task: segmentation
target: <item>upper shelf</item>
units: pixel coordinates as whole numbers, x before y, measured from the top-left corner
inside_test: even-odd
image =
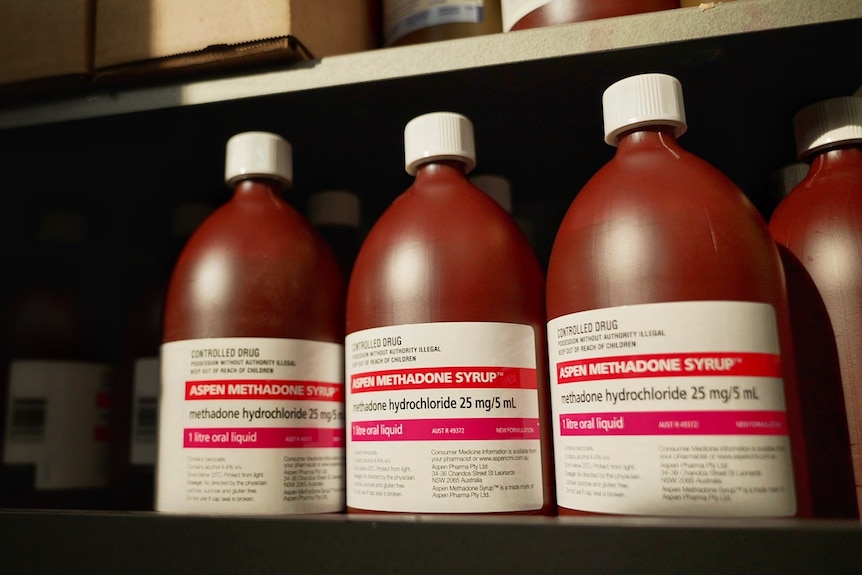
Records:
[[[738,0],[730,3],[714,2],[695,7],[583,22],[574,24],[394,48],[385,48],[296,64],[284,69],[263,72],[235,73],[225,77],[201,79],[141,87],[118,89],[95,87],[83,94],[31,101],[0,108],[0,130],[183,106],[229,101],[246,98],[357,84],[477,68],[651,46],[707,38],[773,30],[862,18],[862,2],[854,0]]]

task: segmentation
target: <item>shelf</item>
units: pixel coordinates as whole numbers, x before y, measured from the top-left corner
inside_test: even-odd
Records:
[[[44,512],[0,512],[0,565],[9,573],[77,572],[148,573],[370,573],[382,574],[499,573],[523,572],[531,575],[573,573],[678,573],[719,574],[778,573],[784,574],[857,573],[862,562],[862,526],[858,522],[795,520],[693,520],[617,518],[538,518],[427,516],[361,516],[249,517],[177,516],[148,513]]]
[[[302,63],[285,69],[127,89],[94,88],[84,94],[56,99],[39,100],[0,108],[0,130],[11,128],[145,111],[344,86],[560,58],[578,56],[741,34],[778,30],[862,18],[862,4],[856,0],[739,0],[728,3],[716,2],[714,8],[702,10],[695,7],[584,22],[568,25],[411,46],[381,49]]]
[[[403,169],[403,125],[414,115],[439,108],[465,113],[475,124],[479,170],[505,174],[513,181],[516,214],[533,223],[538,256],[546,258],[560,220],[580,187],[614,153],[601,137],[601,92],[613,81],[630,74],[658,70],[678,76],[683,84],[689,130],[680,143],[722,170],[754,200],[760,199],[767,174],[794,159],[791,118],[801,107],[819,99],[853,93],[862,82],[858,43],[862,27],[862,3],[858,0],[739,0],[702,11],[697,7],[459,40],[369,51],[274,69],[130,88],[91,87],[84,93],[0,106],[0,164],[7,174],[25,174],[25,184],[10,194],[2,214],[3,262],[12,270],[29,263],[19,250],[27,218],[46,205],[76,205],[92,211],[107,264],[89,280],[100,293],[105,324],[117,334],[126,301],[152,252],[156,233],[174,204],[191,199],[218,205],[229,197],[222,179],[225,140],[238,130],[265,129],[280,132],[293,142],[297,181],[287,197],[299,205],[309,192],[328,187],[345,187],[359,192],[368,225],[411,181]],[[857,573],[862,565],[862,523],[837,521],[397,516],[190,517],[151,513],[0,510],[0,565],[5,572],[104,571],[128,573],[179,572],[226,573],[437,573],[445,572],[610,573],[675,572],[698,573]]]

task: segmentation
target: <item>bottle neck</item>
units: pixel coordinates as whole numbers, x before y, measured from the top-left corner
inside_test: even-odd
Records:
[[[285,186],[283,182],[275,178],[257,177],[253,177],[245,179],[239,180],[233,183],[234,196],[241,195],[267,193],[279,195],[283,192]]]
[[[455,176],[465,178],[467,171],[465,162],[456,160],[433,160],[418,167],[416,174],[416,182],[421,180]]]
[[[618,150],[624,150],[629,147],[636,146],[651,145],[666,148],[676,148],[679,146],[675,135],[675,127],[667,125],[653,125],[649,126],[641,126],[622,133],[619,137],[617,146]]]
[[[837,168],[847,166],[853,166],[862,167],[862,143],[854,142],[847,143],[827,148],[813,154],[810,159],[811,171]]]

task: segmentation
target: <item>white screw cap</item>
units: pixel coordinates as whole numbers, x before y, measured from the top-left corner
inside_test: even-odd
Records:
[[[292,148],[289,142],[277,134],[266,132],[243,132],[233,136],[228,140],[226,148],[225,180],[229,186],[239,180],[254,177],[261,177],[278,179],[288,186],[292,183],[293,176],[292,155]]]
[[[822,149],[843,143],[862,143],[862,97],[848,96],[828,99],[818,102],[800,110],[794,117],[794,128],[798,158],[803,161]]]
[[[324,190],[313,194],[309,197],[307,205],[307,215],[309,222],[316,226],[323,225],[339,225],[354,228],[360,228],[360,200],[356,193],[344,190]]]
[[[603,103],[605,142],[612,146],[617,146],[621,133],[638,127],[658,125],[669,125],[675,128],[674,133],[677,138],[686,132],[687,127],[681,83],[675,77],[664,74],[651,73],[627,77],[609,86],[603,94]]]
[[[433,112],[416,117],[406,124],[404,133],[405,153],[405,169],[411,175],[415,175],[419,165],[435,160],[456,160],[466,164],[466,172],[472,171],[476,164],[475,146],[472,122],[463,115],[449,112]]]

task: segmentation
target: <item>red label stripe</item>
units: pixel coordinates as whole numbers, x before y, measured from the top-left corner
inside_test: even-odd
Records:
[[[186,381],[185,400],[210,400],[217,399],[240,400],[311,400],[340,402],[344,399],[343,385],[330,383],[286,380],[222,380],[218,381]]]
[[[558,383],[562,384],[601,380],[654,377],[727,376],[781,377],[780,355],[765,353],[679,353],[674,354],[634,355],[594,358],[565,362],[557,365]]]
[[[468,367],[447,367],[408,369],[368,372],[351,376],[351,393],[414,389],[432,389],[479,388],[502,389],[537,389],[537,370],[528,368],[480,367],[472,366]]]

